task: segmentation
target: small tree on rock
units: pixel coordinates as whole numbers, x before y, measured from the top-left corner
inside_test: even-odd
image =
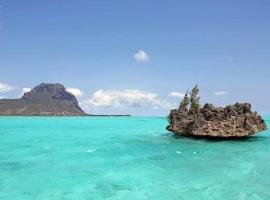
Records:
[[[188,90],[185,94],[185,95],[182,100],[181,99],[180,105],[178,110],[181,112],[185,112],[188,111],[188,107],[190,103],[190,98],[188,96]]]
[[[200,108],[199,99],[200,99],[199,94],[199,89],[197,83],[194,88],[193,86],[192,92],[191,90],[190,95],[190,101],[191,105],[190,109],[193,111],[198,112]]]

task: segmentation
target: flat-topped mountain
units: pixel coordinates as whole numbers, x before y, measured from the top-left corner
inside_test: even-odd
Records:
[[[171,111],[168,117],[169,124],[166,129],[178,135],[197,137],[205,137],[222,138],[245,137],[267,129],[266,124],[262,118],[258,113],[251,110],[251,104],[247,103],[237,103],[233,105],[229,105],[225,107],[215,107],[211,104],[207,103],[202,108],[199,103],[199,95],[198,97],[199,90],[197,86],[195,86],[188,97],[188,91],[185,96],[181,102],[179,108]]]
[[[53,84],[43,83],[33,88],[30,92],[25,93],[21,98],[17,99],[0,99],[0,115],[16,115],[37,116],[82,116],[87,115],[80,107],[76,98],[74,95],[66,91],[65,87],[59,83]]]

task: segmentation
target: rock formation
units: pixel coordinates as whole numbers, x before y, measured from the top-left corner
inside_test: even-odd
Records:
[[[223,108],[221,107],[215,107],[211,104],[207,103],[201,108],[198,101],[199,97],[198,95],[199,91],[197,85],[188,96],[188,91],[180,104],[178,111],[177,109],[171,110],[171,111],[168,117],[169,124],[166,129],[178,135],[197,137],[229,138],[236,137],[243,137],[248,136],[267,129],[266,125],[264,121],[261,116],[251,110],[251,104],[247,103],[237,103],[233,105],[229,105]]]
[[[33,88],[30,92],[25,93],[20,99],[4,99],[0,100],[0,115],[15,115],[36,116],[82,116],[87,115],[79,106],[76,97],[72,94],[66,91],[65,87],[60,84],[49,84],[43,83]]]

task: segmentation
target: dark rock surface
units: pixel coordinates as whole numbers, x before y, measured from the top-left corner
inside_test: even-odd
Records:
[[[36,116],[82,116],[87,115],[79,106],[76,97],[72,94],[66,91],[65,87],[60,84],[51,84],[43,83],[33,88],[30,92],[25,93],[22,98],[18,99],[4,99],[0,100],[0,115],[15,115]]]
[[[180,107],[179,109],[171,110],[171,111],[168,117],[169,124],[166,129],[178,135],[198,137],[228,138],[237,137],[243,137],[248,136],[267,129],[266,125],[264,121],[261,116],[251,110],[251,105],[248,103],[236,103],[236,104],[227,106],[223,108],[221,107],[215,107],[211,104],[206,104],[201,108],[196,111],[189,109],[184,109]]]

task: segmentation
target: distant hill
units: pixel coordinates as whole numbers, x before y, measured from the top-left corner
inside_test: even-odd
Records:
[[[23,95],[22,98],[16,99],[0,99],[0,115],[14,115],[37,116],[83,116],[87,115],[80,107],[76,98],[74,95],[66,91],[65,87],[59,83],[53,84],[42,83]]]

